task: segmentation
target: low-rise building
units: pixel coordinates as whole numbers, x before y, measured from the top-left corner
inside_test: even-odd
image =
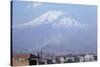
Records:
[[[59,58],[60,63],[64,63],[65,61],[64,57],[63,56]]]
[[[84,57],[80,56],[79,58],[79,62],[84,62],[85,61]]]
[[[12,66],[22,66],[29,65],[29,60],[28,60],[30,56],[29,54],[17,54],[13,56],[12,61]]]
[[[86,54],[84,57],[84,61],[87,62],[94,61],[95,60],[93,55]]]
[[[12,59],[12,66],[23,66],[34,65],[38,65],[39,63],[39,58],[41,57],[31,54],[17,54],[13,56]]]

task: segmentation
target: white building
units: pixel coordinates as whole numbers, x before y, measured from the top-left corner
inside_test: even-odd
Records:
[[[94,61],[95,60],[93,55],[90,55],[88,54],[84,56],[84,61],[87,62]]]
[[[54,63],[55,65],[56,61],[55,59],[54,59],[52,59],[52,63]]]
[[[60,57],[59,59],[60,63],[64,63],[65,60],[64,57]]]
[[[84,62],[85,60],[85,58],[80,56],[79,58],[79,62]]]

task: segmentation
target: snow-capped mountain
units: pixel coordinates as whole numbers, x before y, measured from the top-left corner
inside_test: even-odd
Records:
[[[47,12],[40,16],[29,22],[22,24],[14,26],[14,27],[18,27],[22,28],[27,27],[32,27],[33,28],[40,25],[46,24],[50,24],[54,26],[66,28],[72,27],[75,28],[75,27],[82,28],[87,28],[87,24],[82,24],[75,19],[68,16],[67,16],[66,12],[63,11],[51,10]]]
[[[14,49],[14,50],[18,50],[23,51],[24,49],[28,50],[29,49],[34,49],[36,48],[38,50],[44,49],[46,50],[44,51],[57,53],[62,52],[60,53],[66,52],[83,51],[87,50],[92,51],[92,47],[93,49],[96,48],[90,45],[94,43],[97,42],[92,40],[93,36],[89,36],[91,31],[92,30],[83,30],[89,28],[87,24],[83,24],[74,18],[71,17],[66,14],[67,13],[63,11],[51,10],[47,12],[36,18],[29,22],[22,24],[14,26],[13,33],[14,34],[13,37],[14,37],[13,39],[13,43],[17,45],[13,45]],[[89,47],[91,50],[88,49],[88,45]],[[78,29],[78,30],[75,29],[79,28]],[[90,42],[87,41],[90,40]],[[81,28],[82,30],[80,30]],[[69,29],[70,28],[72,29]]]

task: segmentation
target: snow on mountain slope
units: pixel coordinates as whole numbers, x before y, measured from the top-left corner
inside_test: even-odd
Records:
[[[86,29],[87,28],[87,24],[82,24],[75,19],[67,16],[65,12],[63,11],[51,10],[47,12],[40,16],[29,22],[22,24],[13,26],[15,27],[22,28],[29,27],[33,27],[31,28],[44,24],[50,24],[54,26],[66,28],[73,27],[73,28],[77,27],[78,28],[82,28]]]

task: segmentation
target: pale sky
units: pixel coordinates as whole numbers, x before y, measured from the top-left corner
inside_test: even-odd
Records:
[[[31,51],[36,49],[37,51],[42,50],[45,52],[52,53],[67,53],[84,52],[96,52],[97,48],[97,28],[96,30],[97,24],[97,7],[94,5],[84,5],[68,4],[52,3],[27,1],[28,2],[22,1],[13,1],[13,26],[12,24],[13,30],[13,51],[16,52],[20,53],[21,52],[26,52]]]

